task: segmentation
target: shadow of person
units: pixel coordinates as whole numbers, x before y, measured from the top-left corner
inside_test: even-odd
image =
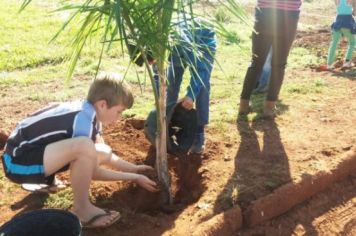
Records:
[[[264,102],[265,104],[266,94],[264,93],[256,93],[251,96],[251,110],[257,113],[257,115],[254,120],[256,121],[257,120],[262,119],[263,110]],[[278,100],[276,105],[277,109],[277,114],[280,115],[284,113],[289,109],[289,105],[285,104],[282,100]],[[241,117],[238,118],[239,119],[240,118],[241,121]]]
[[[278,127],[274,120],[255,119],[250,126],[249,121],[238,120],[237,127],[241,140],[238,150],[235,157],[235,170],[218,198],[219,203],[216,205],[226,209],[237,203],[244,210],[252,201],[262,197],[270,193],[276,188],[291,181],[288,158],[283,145]],[[218,211],[221,209],[215,209]]]
[[[256,196],[254,196],[253,191],[247,191],[258,186],[255,184],[252,176],[256,175],[256,169],[253,165],[254,159],[260,158],[260,145],[258,141],[257,134],[253,131],[249,125],[248,121],[238,120],[237,126],[241,139],[240,145],[236,155],[234,163],[235,167],[234,171],[225,186],[223,190],[217,198],[217,201],[215,205],[215,212],[220,212],[229,208],[236,204],[244,204],[243,201],[247,201],[256,199]]]
[[[291,181],[291,177],[289,165],[288,157],[283,144],[278,126],[274,119],[269,119],[265,120],[255,119],[252,123],[252,129],[256,131],[261,131],[263,136],[262,141],[262,147],[258,156],[252,161],[256,169],[256,175],[259,174],[258,180],[262,195],[268,194],[276,188],[282,185]],[[237,169],[239,170],[244,169],[249,164],[238,160],[243,159],[242,157],[237,159]]]
[[[265,120],[257,116],[252,122],[245,120],[237,120],[237,129],[241,138],[235,158],[235,168],[230,178],[216,200],[214,209],[217,213],[230,208],[236,204],[240,206],[245,220],[246,215],[244,213],[251,207],[252,202],[269,194],[279,187],[291,181],[291,175],[288,157],[283,144],[282,139],[278,125],[274,119]],[[287,109],[284,105],[283,112]],[[272,211],[274,206],[270,206]]]
[[[19,215],[28,211],[33,210],[39,209],[43,208],[46,200],[49,196],[49,193],[35,192],[29,194],[25,197],[19,201],[14,203],[11,205],[10,206],[11,210],[14,211],[21,210],[15,215]]]
[[[356,81],[356,69],[354,68],[350,68],[352,69],[348,69],[333,71],[332,74],[333,76],[342,77],[344,77],[350,80],[355,81]]]

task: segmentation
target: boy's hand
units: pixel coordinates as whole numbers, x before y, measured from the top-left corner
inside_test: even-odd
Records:
[[[150,166],[146,165],[136,165],[135,169],[135,173],[141,173],[147,171],[154,171],[154,168]]]
[[[181,103],[183,107],[187,110],[191,110],[193,108],[194,102],[190,97],[186,96],[180,100]]]
[[[145,176],[140,174],[139,176],[138,174],[138,177],[135,182],[145,189],[151,192],[156,192],[160,190],[157,188],[157,184],[153,181],[149,179],[149,178]]]

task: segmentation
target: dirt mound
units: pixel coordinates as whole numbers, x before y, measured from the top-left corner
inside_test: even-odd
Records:
[[[202,155],[183,155],[179,156],[168,155],[169,168],[174,204],[170,206],[165,205],[164,197],[161,192],[157,193],[151,193],[134,184],[126,182],[109,183],[101,182],[94,183],[91,190],[91,194],[96,204],[102,207],[120,210],[124,218],[115,226],[100,232],[95,230],[90,231],[85,235],[122,235],[140,235],[144,234],[153,235],[159,235],[170,227],[178,216],[186,209],[190,209],[192,205],[198,201],[202,194],[207,188],[205,184],[208,180],[204,177],[205,169],[201,168],[203,160],[219,152],[219,146],[212,143],[208,143],[209,151]],[[154,149],[145,137],[139,121],[129,121],[119,122],[108,127],[104,127],[104,140],[112,147],[114,152],[124,159],[134,163],[154,166],[156,153]],[[154,174],[150,173],[150,177],[155,179]]]
[[[136,212],[161,211],[170,213],[198,200],[205,188],[203,184],[201,173],[198,172],[202,162],[200,156],[190,155],[182,155],[178,157],[169,154],[168,159],[172,184],[172,191],[174,198],[174,202],[175,206],[171,207],[165,206],[163,192],[155,193],[151,193],[137,186],[127,183],[122,183],[117,185],[109,184],[101,184],[93,189],[93,193],[98,201],[110,198],[115,199],[115,203],[110,207],[117,208],[124,206],[131,210]],[[113,149],[113,151],[126,160],[134,163],[154,166],[156,155],[155,149],[151,145],[144,136],[142,128],[141,121],[131,120],[107,127],[104,132],[104,139]],[[149,177],[153,179],[157,179],[155,174],[149,173]]]
[[[318,57],[327,60],[328,52],[331,40],[331,28],[323,28],[318,30],[310,31],[298,31],[294,42],[294,46],[305,48],[311,51]],[[342,39],[339,43],[337,50],[337,57],[334,64],[334,68],[338,68],[339,71],[342,68],[344,57],[347,49],[348,43],[346,39]],[[321,71],[325,71],[327,70],[325,65],[314,65],[312,64],[308,66],[318,72]],[[356,57],[352,61],[356,64]]]
[[[245,212],[245,225],[253,226],[279,215],[283,214],[296,205],[304,201],[315,194],[322,191],[335,182],[343,179],[350,175],[356,171],[356,148],[344,154],[340,159],[340,163],[333,169],[322,171],[312,176],[308,175],[303,176],[298,182],[289,183],[277,189],[272,193],[251,203],[250,208]]]
[[[315,49],[322,50],[319,52],[327,52],[330,43],[331,37],[331,30],[327,28],[317,30],[313,31],[298,31],[294,42],[294,46],[301,47],[308,49]],[[320,55],[317,56],[323,56],[324,54]]]
[[[331,235],[340,235],[351,236],[356,235],[356,219],[355,202],[356,190],[355,186],[356,182],[356,176],[355,174],[329,187],[324,191],[312,197],[307,201],[297,206],[291,211],[272,220],[273,221],[266,222],[260,225],[242,230],[239,235],[243,236],[262,235]]]

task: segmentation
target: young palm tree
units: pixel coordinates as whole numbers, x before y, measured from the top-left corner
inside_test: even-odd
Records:
[[[104,50],[106,46],[109,50],[112,43],[117,42],[121,43],[121,48],[127,48],[129,44],[134,44],[142,57],[150,78],[152,86],[154,92],[155,104],[157,112],[157,131],[156,146],[157,150],[156,167],[159,180],[163,185],[167,198],[167,202],[172,203],[172,198],[170,188],[170,182],[167,161],[167,149],[166,142],[167,138],[166,121],[166,101],[165,96],[159,96],[159,94],[166,94],[166,72],[167,54],[172,49],[172,45],[179,43],[179,37],[169,37],[180,33],[176,26],[178,21],[185,21],[187,25],[189,20],[194,22],[198,15],[194,10],[193,5],[199,0],[85,0],[75,4],[75,1],[64,1],[64,5],[60,10],[70,10],[74,12],[54,38],[72,21],[77,18],[81,19],[82,23],[80,28],[77,32],[72,44],[72,49],[71,61],[68,73],[68,78],[70,78],[83,48],[88,37],[95,32],[103,32],[101,55],[99,59],[99,66]],[[219,0],[219,6],[226,6],[226,9],[239,18],[243,20],[245,16],[239,4],[232,0]],[[155,84],[154,77],[147,58],[147,50],[155,60],[159,76],[159,92]],[[215,27],[218,34],[227,36],[228,33],[218,21],[205,20]],[[24,0],[20,10],[22,10],[32,1],[30,0]],[[194,41],[190,43],[191,48],[196,48]]]

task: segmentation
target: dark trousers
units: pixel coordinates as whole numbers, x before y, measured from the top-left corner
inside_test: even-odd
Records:
[[[255,87],[257,80],[261,74],[267,56],[270,48],[272,46],[271,76],[266,101],[277,101],[281,86],[283,81],[286,64],[290,49],[296,34],[296,31],[299,18],[299,12],[295,11],[286,11],[274,9],[257,9],[256,7],[254,31],[252,35],[252,62],[248,69],[244,80],[243,89],[241,95],[241,99],[249,100],[252,92]]]

